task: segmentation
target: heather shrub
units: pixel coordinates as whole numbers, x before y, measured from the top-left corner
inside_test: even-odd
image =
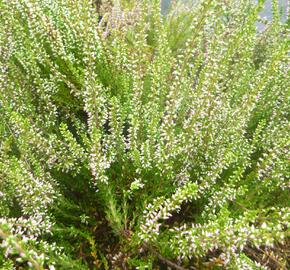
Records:
[[[257,31],[257,22],[265,1],[209,0],[195,1],[191,7],[173,2],[168,15],[162,15],[159,1],[103,1],[106,5],[100,6],[101,1],[81,0],[0,0],[0,196],[0,269],[269,269],[288,269],[287,256],[289,252],[289,63],[287,22],[281,22],[278,1],[272,1],[273,20],[265,22],[265,29]]]

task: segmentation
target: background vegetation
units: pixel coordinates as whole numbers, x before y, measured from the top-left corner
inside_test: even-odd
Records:
[[[288,21],[281,23],[278,1],[272,1],[272,21],[267,22],[264,31],[257,31],[257,22],[265,1],[235,0],[200,0],[190,8],[174,2],[167,16],[161,15],[160,2],[156,0],[99,2],[87,0],[0,0],[0,259],[1,269],[226,269],[288,269],[289,243],[289,58]]]

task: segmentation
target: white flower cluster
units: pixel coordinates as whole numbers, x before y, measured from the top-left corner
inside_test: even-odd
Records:
[[[0,0],[0,102],[0,218],[0,232],[1,244],[10,255],[13,250],[37,269],[49,259],[33,250],[38,245],[46,246],[39,239],[41,235],[52,232],[53,225],[50,209],[61,201],[62,195],[70,193],[70,186],[86,188],[76,191],[91,197],[87,184],[91,183],[100,191],[91,200],[100,202],[100,213],[116,233],[123,234],[130,228],[140,241],[157,246],[160,239],[168,239],[167,248],[179,258],[201,257],[221,252],[220,258],[229,266],[247,269],[251,263],[242,253],[247,245],[273,245],[274,241],[282,242],[289,228],[289,209],[284,207],[289,187],[289,61],[287,29],[279,20],[278,1],[273,1],[274,18],[263,32],[257,32],[256,23],[264,1],[212,0],[196,1],[191,10],[181,6],[172,9],[166,17],[161,14],[159,0],[139,2],[131,11],[118,5],[101,18],[96,16],[92,0]],[[87,213],[81,216],[82,225],[88,225]],[[32,241],[31,254],[23,249]],[[18,228],[17,222],[27,224]]]
[[[181,227],[172,229],[173,234],[172,248],[176,250],[176,253],[183,257],[201,256],[205,255],[208,251],[220,250],[224,252],[230,260],[230,256],[236,256],[249,243],[253,246],[258,247],[262,245],[273,246],[275,239],[282,242],[283,242],[287,235],[287,232],[282,230],[284,226],[289,226],[289,208],[279,209],[272,208],[273,214],[266,218],[262,217],[262,213],[254,213],[257,211],[249,211],[244,213],[244,215],[235,219],[229,217],[227,211],[223,211],[216,219],[205,224],[193,224],[190,226],[184,225]],[[259,226],[254,226],[255,222],[259,222]]]
[[[141,227],[142,232],[140,234],[140,238],[147,241],[156,239],[159,233],[159,229],[161,225],[160,220],[164,220],[168,219],[172,216],[171,212],[177,211],[178,212],[181,208],[181,204],[197,198],[197,190],[198,192],[197,184],[189,182],[175,192],[170,199],[159,198],[154,201],[153,204],[149,204],[144,212],[145,221]]]
[[[15,260],[19,263],[27,262],[28,266],[38,270],[44,269],[43,266],[44,262],[48,259],[44,252],[50,250],[58,253],[59,251],[57,247],[53,245],[47,243],[39,239],[40,236],[45,233],[49,233],[51,225],[47,221],[43,221],[41,218],[37,220],[36,218],[30,219],[19,218],[15,219],[8,219],[0,218],[0,236],[2,240],[0,243],[0,247],[5,250],[5,256],[7,259],[11,255],[17,254],[20,256]],[[40,253],[36,248],[42,247],[43,253]],[[53,270],[53,264],[48,268]]]

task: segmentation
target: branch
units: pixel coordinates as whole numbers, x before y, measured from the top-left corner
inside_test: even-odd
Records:
[[[147,244],[144,243],[143,246],[143,248],[148,250],[157,257],[158,257],[159,260],[165,264],[175,269],[180,270],[189,270],[185,268],[181,266],[180,266],[173,262],[165,258],[159,253],[158,252],[157,250]],[[191,269],[196,270],[196,268],[193,268]]]

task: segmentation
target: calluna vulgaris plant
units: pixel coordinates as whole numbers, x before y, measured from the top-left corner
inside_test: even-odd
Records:
[[[264,1],[236,0],[199,0],[191,7],[173,4],[168,15],[162,15],[158,0],[116,1],[102,8],[91,0],[0,0],[0,238],[0,269],[218,269],[287,269],[287,254],[289,250],[289,143],[289,64],[287,23],[281,22],[278,0],[272,2],[273,19],[267,22],[263,31],[256,28]]]

